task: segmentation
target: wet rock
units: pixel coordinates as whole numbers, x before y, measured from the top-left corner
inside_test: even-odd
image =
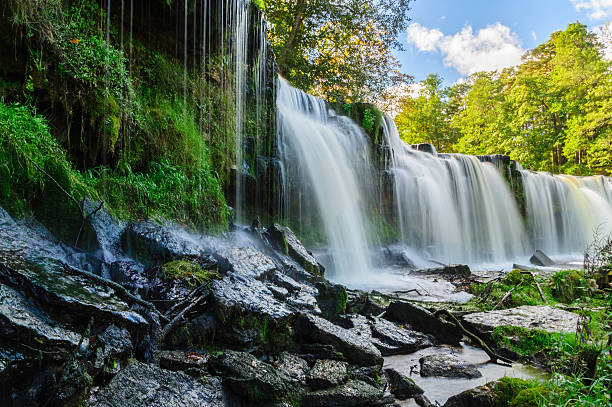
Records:
[[[76,333],[63,327],[42,311],[37,308],[29,301],[24,298],[15,290],[0,283],[0,336],[3,342],[13,340],[39,350],[50,357],[57,359],[64,359],[75,349],[79,346],[80,336]],[[20,359],[17,354],[12,357],[15,363]],[[87,346],[87,340],[83,340],[83,345]],[[10,367],[10,357],[7,363]]]
[[[348,298],[346,308],[346,313],[359,314],[366,316],[376,316],[380,315],[385,311],[386,307],[381,304],[371,295],[363,291],[357,290],[347,290]]]
[[[309,407],[370,407],[383,406],[392,402],[392,398],[385,397],[382,391],[364,382],[356,380],[352,380],[342,385],[325,390],[321,390],[305,394],[302,399],[302,407]]]
[[[297,343],[294,347],[296,353],[302,358],[312,365],[318,360],[322,359],[331,360],[346,361],[345,356],[337,350],[334,346],[314,343]]]
[[[129,289],[138,292],[144,296],[148,296],[149,278],[144,273],[144,267],[138,262],[131,260],[120,260],[111,263],[109,267],[109,276],[112,281],[116,282]]]
[[[398,399],[403,400],[414,397],[418,395],[425,393],[419,386],[415,384],[413,380],[391,368],[386,368],[385,373],[387,377],[390,388],[391,393]]]
[[[295,386],[304,385],[306,384],[306,375],[309,370],[308,363],[303,359],[287,352],[282,352],[277,358],[274,363],[274,366],[282,379],[286,382],[290,383]]]
[[[316,390],[325,389],[342,384],[348,379],[348,364],[344,362],[332,360],[318,360],[313,367],[308,373],[306,380],[311,389]]]
[[[530,262],[535,265],[540,266],[549,266],[554,265],[554,261],[548,257],[545,253],[540,250],[536,250],[535,252],[530,259]]]
[[[439,273],[445,276],[452,277],[471,277],[471,271],[468,265],[449,265],[440,269],[439,268]]]
[[[308,252],[292,231],[287,227],[281,226],[276,223],[269,227],[267,231],[271,241],[275,243],[276,247],[283,252],[291,257],[309,272],[319,276],[324,276],[324,268],[314,257],[312,253]]]
[[[125,357],[131,354],[133,350],[133,346],[129,332],[124,328],[120,328],[112,324],[102,333],[98,336],[96,342],[102,346],[103,350],[103,354],[106,358],[110,357],[115,359]]]
[[[16,254],[8,252],[0,252],[0,280],[9,285],[35,298],[38,303],[44,304],[45,311],[53,315],[84,326],[91,317],[95,317],[96,322],[107,321],[123,326],[129,326],[134,328],[143,329],[148,325],[145,319],[139,314],[131,310],[128,305],[117,297],[112,289],[101,285],[71,271],[69,267],[57,260],[41,257],[23,258]]]
[[[14,345],[9,345],[8,343],[0,344],[0,383],[6,383],[38,368],[41,360],[39,353],[23,348],[16,344]],[[3,396],[0,396],[0,405],[3,405]],[[5,342],[4,338],[2,341]]]
[[[235,346],[266,348],[280,352],[289,339],[288,326],[295,314],[287,305],[278,301],[273,294],[262,282],[251,278],[229,273],[224,279],[213,281],[212,288],[215,318],[219,323],[219,329],[216,333],[216,339],[226,342]]]
[[[297,319],[294,325],[295,332],[297,340],[331,345],[344,355],[350,363],[362,366],[382,365],[383,360],[380,351],[373,346],[367,337],[359,336],[349,330],[333,324],[325,319],[313,315],[301,313]]]
[[[284,296],[282,300],[290,306],[297,310],[314,312],[316,314],[320,314],[320,310],[318,306],[316,297],[319,291],[312,285],[306,282],[298,282],[291,277],[277,270],[266,276],[266,281],[270,282],[274,285],[268,285],[271,291],[274,291],[276,286],[277,293],[275,295],[277,299],[281,296]]]
[[[408,324],[413,328],[422,332],[433,335],[439,342],[450,344],[459,344],[462,337],[462,331],[452,323],[441,320],[437,318],[430,312],[420,306],[405,302],[394,302],[389,305],[385,314],[385,317],[390,320],[404,324]]]
[[[477,378],[483,376],[473,364],[463,361],[451,354],[434,354],[423,357],[419,359],[420,367],[420,375],[423,377],[428,377],[432,376],[439,377],[466,378]]]
[[[457,395],[450,397],[444,405],[444,407],[497,407],[495,389],[498,382],[491,382],[481,386],[467,390]]]
[[[160,265],[178,258],[187,257],[198,257],[205,251],[201,245],[179,232],[155,223],[151,221],[141,222],[135,222],[131,221],[127,226],[121,237],[121,241],[122,247],[125,253],[149,267]]]
[[[234,392],[253,402],[260,402],[264,400],[277,400],[288,396],[287,392],[291,390],[287,386],[273,366],[259,360],[250,354],[244,352],[226,351],[221,355],[210,360],[212,371],[223,378],[225,384]]]
[[[323,317],[329,319],[333,319],[340,315],[345,313],[348,298],[346,288],[342,285],[330,283],[328,280],[323,280],[315,284],[318,291],[317,299],[317,303],[321,311]]]
[[[381,371],[381,367],[379,366],[359,367],[349,366],[349,376],[353,379],[365,382],[376,388],[386,388],[387,382],[385,375]]]
[[[262,278],[266,273],[270,273],[277,269],[277,265],[272,258],[251,245],[244,244],[242,245],[227,245],[219,247],[214,255],[218,258],[222,258],[229,266],[231,271],[238,275],[246,276],[258,279]]]
[[[220,382],[217,378],[205,377],[195,379],[182,372],[174,372],[138,362],[134,362],[117,374],[105,388],[92,395],[88,403],[88,407],[142,407],[155,406],[176,407],[225,406]]]
[[[497,310],[470,314],[463,317],[465,322],[482,333],[489,334],[497,327],[502,326],[515,326],[533,330],[544,330],[551,333],[557,332],[574,333],[576,330],[577,323],[579,316],[571,312],[561,310],[551,306],[525,306],[501,310]]]
[[[528,266],[514,263],[512,267],[514,271],[514,269],[517,269],[523,271],[530,271],[534,269],[532,266]]]
[[[0,208],[0,227],[11,227],[16,225],[15,222],[7,212],[1,207]]]
[[[373,344],[378,347],[384,357],[392,355],[413,353],[420,349],[428,347],[433,345],[432,339],[428,335],[398,326],[393,323],[382,318],[374,318],[370,323],[373,337],[380,340]]]
[[[414,400],[417,405],[421,407],[439,407],[439,404],[435,404],[430,401],[424,394],[418,394],[414,396]]]
[[[207,352],[174,350],[176,351],[160,351],[160,367],[173,371],[185,371],[195,369],[202,371],[206,368],[211,355]]]
[[[404,246],[400,245],[392,245],[385,248],[383,253],[385,260],[387,264],[392,265],[403,267],[410,269],[415,269],[416,266]]]

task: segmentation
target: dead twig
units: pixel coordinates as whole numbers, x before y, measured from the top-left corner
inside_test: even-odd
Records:
[[[541,298],[544,303],[548,303],[547,299],[546,298],[543,293],[543,291],[539,283],[536,278],[535,274],[533,272],[529,271],[521,271],[521,274],[527,274],[531,276],[538,290],[539,294]]]
[[[523,284],[523,282],[521,282],[509,290],[502,298],[493,308],[493,310],[497,309],[500,305],[502,305],[505,301],[512,293],[515,290]]]
[[[202,296],[190,304],[186,307],[173,318],[162,330],[160,338],[160,342],[163,341],[166,336],[180,321],[186,313],[196,306],[199,302],[205,298]]]

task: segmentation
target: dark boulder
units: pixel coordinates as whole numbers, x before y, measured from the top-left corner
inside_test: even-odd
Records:
[[[433,335],[439,342],[458,345],[462,337],[462,331],[452,323],[438,319],[429,311],[418,305],[405,302],[392,302],[387,309],[385,316],[388,319],[403,324],[408,324],[413,328],[422,332]]]
[[[170,351],[160,351],[160,367],[173,371],[194,371],[203,372],[206,368],[211,356],[209,352],[195,351],[184,351],[180,350]]]
[[[291,390],[283,380],[275,368],[271,365],[261,361],[250,354],[245,352],[226,351],[222,354],[210,360],[210,370],[215,374],[222,377],[225,384],[235,393],[254,403],[269,400],[278,400],[286,398]]]
[[[413,380],[391,368],[386,368],[385,371],[389,385],[391,393],[398,399],[403,400],[414,397],[417,395],[423,394],[424,392],[419,386],[415,384]]]
[[[423,377],[428,377],[432,376],[441,377],[464,378],[480,378],[482,375],[475,365],[461,360],[454,355],[450,354],[434,354],[423,357],[419,359],[420,367],[420,375]]]
[[[279,352],[287,348],[291,339],[289,324],[290,324],[296,313],[284,303],[277,300],[272,292],[259,280],[235,274],[230,272],[224,279],[212,281],[212,295],[214,303],[214,315],[217,322],[216,340],[242,348],[256,348],[262,351],[274,351]]]
[[[394,400],[390,397],[385,397],[383,391],[367,383],[357,380],[352,380],[344,384],[328,389],[307,393],[302,398],[302,407],[370,407],[385,406]]]
[[[374,343],[379,349],[384,356],[413,353],[420,349],[434,345],[431,337],[420,332],[404,328],[382,318],[374,317],[370,322],[373,337],[380,340]]]
[[[218,407],[225,406],[221,385],[218,379],[206,376],[195,379],[182,372],[174,372],[138,362],[134,362],[116,375],[106,387],[91,396],[89,402],[88,407],[146,407],[153,406],[176,407],[198,407],[203,406]]]
[[[345,356],[349,362],[356,365],[363,366],[382,365],[383,360],[380,351],[374,347],[367,336],[361,336],[349,330],[336,325],[322,318],[313,315],[301,313],[294,324],[296,340],[331,345]]]
[[[530,262],[535,265],[544,267],[554,265],[554,261],[548,257],[545,253],[540,250],[536,250],[535,252],[530,259]]]
[[[68,357],[74,349],[78,347],[81,338],[78,334],[64,327],[55,321],[46,313],[36,307],[22,296],[15,290],[0,283],[0,337],[3,343],[14,341],[18,344],[26,345],[54,359],[62,360]],[[20,359],[18,355],[13,355],[9,360],[8,364],[17,363]],[[83,346],[87,345],[88,341],[84,339]]]
[[[26,258],[12,252],[0,252],[0,281],[36,299],[37,303],[43,305],[46,312],[59,319],[65,320],[85,327],[91,317],[95,317],[95,322],[99,323],[103,321],[113,322],[120,326],[127,326],[143,330],[148,324],[141,315],[131,310],[128,305],[117,297],[112,289],[91,280],[72,271],[70,267],[55,259],[43,257],[36,257]]]
[[[325,389],[339,385],[345,382],[348,377],[348,364],[344,362],[332,360],[318,360],[313,367],[308,373],[306,380],[311,389],[316,390]]]
[[[309,369],[308,363],[305,360],[298,356],[287,352],[284,352],[276,357],[273,364],[283,381],[297,388],[306,385],[306,376]]]
[[[347,292],[345,287],[339,284],[334,284],[326,280],[322,280],[314,285],[318,289],[317,302],[323,317],[332,320],[338,316],[345,313],[348,297]]]
[[[188,257],[199,257],[204,251],[203,247],[198,243],[179,232],[151,221],[144,222],[129,222],[121,237],[121,242],[124,252],[131,257],[143,263],[146,267],[151,267],[165,263],[179,258]]]
[[[281,226],[275,223],[268,228],[267,232],[271,240],[279,250],[292,258],[309,272],[315,275],[322,276],[324,275],[324,268],[302,244],[288,227]]]

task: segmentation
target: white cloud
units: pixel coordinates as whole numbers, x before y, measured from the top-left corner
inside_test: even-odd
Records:
[[[611,61],[612,61],[612,23],[608,22],[608,23],[593,28],[593,32],[597,35],[599,40],[603,46],[603,57]]]
[[[436,29],[430,29],[421,25],[417,23],[413,23],[407,28],[408,43],[414,43],[420,51],[432,51],[436,50],[436,47],[439,42],[444,36],[444,35],[440,30]]]
[[[612,0],[570,0],[578,11],[582,10],[586,10],[588,12],[588,16],[593,19],[604,19],[608,17],[612,16]]]
[[[507,27],[498,22],[479,30],[475,35],[471,26],[467,25],[459,32],[453,35],[445,35],[438,29],[432,29],[423,26],[418,23],[412,23],[407,30],[407,40],[409,44],[414,44],[419,50],[427,52],[440,52],[444,57],[444,65],[451,66],[465,76],[480,71],[498,70],[511,66],[519,64],[524,51],[520,43],[518,36]]]
[[[533,32],[532,30],[531,35],[534,41],[537,40],[537,36],[534,30]]]

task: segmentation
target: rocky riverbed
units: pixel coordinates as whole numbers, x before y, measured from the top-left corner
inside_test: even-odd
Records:
[[[428,397],[442,402],[453,394],[437,395],[434,382],[458,392],[516,370],[492,370],[480,354],[478,361],[462,359],[462,354],[474,354],[473,348],[458,348],[465,335],[457,324],[399,296],[348,289],[324,279],[325,269],[288,229],[280,226],[239,228],[221,237],[199,236],[174,225],[146,222],[119,223],[103,210],[93,214],[84,251],[60,242],[34,219],[15,220],[0,208],[0,406],[292,406],[391,406],[407,399],[420,405],[429,405]],[[488,318],[476,315],[469,320],[472,328],[486,335]],[[418,366],[418,380],[411,381],[412,365]],[[470,269],[446,270],[463,276]]]

